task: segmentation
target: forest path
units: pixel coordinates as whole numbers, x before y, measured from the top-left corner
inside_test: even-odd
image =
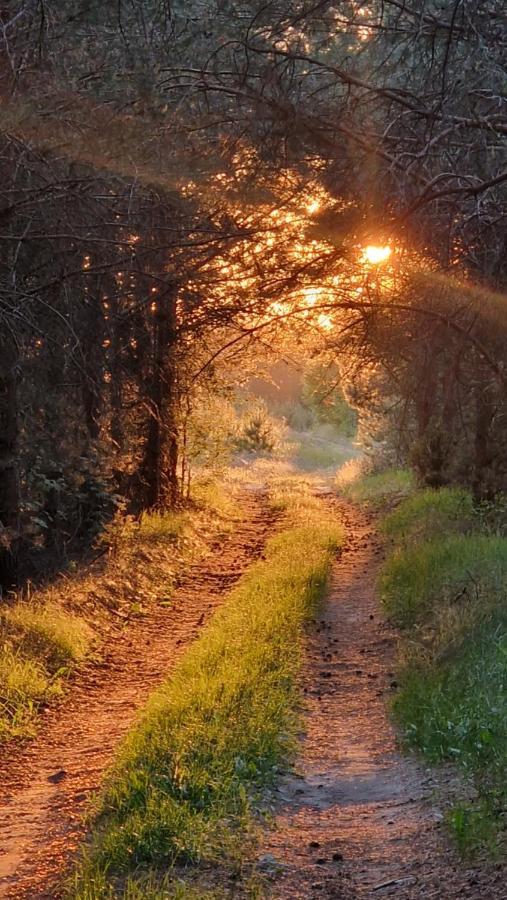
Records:
[[[453,776],[429,770],[413,758],[399,753],[386,702],[397,686],[392,672],[396,637],[380,616],[376,594],[376,582],[383,549],[369,518],[362,511],[340,499],[330,498],[346,529],[347,541],[334,567],[327,600],[308,642],[302,684],[306,699],[305,733],[295,774],[280,784],[274,829],[266,835],[257,866],[268,875],[268,896],[279,899],[312,898],[396,898],[400,900],[449,900],[465,897],[486,900],[506,899],[505,873],[491,866],[475,870],[466,867],[449,846],[434,793],[440,782]]]
[[[242,492],[240,499],[241,518],[233,532],[217,540],[209,556],[195,562],[183,573],[171,608],[155,607],[111,646],[107,647],[103,664],[91,666],[78,677],[65,704],[58,708],[50,709],[36,739],[22,748],[4,752],[0,772],[0,898],[56,898],[58,894],[54,879],[65,867],[83,832],[82,817],[90,792],[97,789],[120,741],[149,695],[167,676],[188,645],[194,640],[228,591],[254,559],[260,556],[266,540],[275,526],[275,516],[270,510],[265,492],[253,487]]]

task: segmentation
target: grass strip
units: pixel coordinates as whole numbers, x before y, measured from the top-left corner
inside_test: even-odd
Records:
[[[485,849],[494,855],[505,854],[507,833],[507,612],[504,593],[507,582],[507,538],[488,533],[464,491],[449,488],[438,491],[424,491],[401,504],[384,522],[384,531],[393,539],[393,550],[384,567],[380,586],[387,612],[401,629],[400,689],[394,703],[394,712],[408,743],[418,749],[430,762],[454,761],[468,777],[470,799],[457,800],[448,820],[462,851],[471,853]]]
[[[284,493],[287,527],[267,543],[264,559],[254,564],[233,590],[225,604],[186,655],[169,681],[159,690],[124,745],[100,797],[91,842],[68,895],[77,900],[119,897],[215,896],[206,892],[194,893],[191,883],[199,863],[229,864],[254,823],[266,792],[294,756],[300,700],[297,685],[305,621],[313,617],[323,594],[334,553],[342,538],[342,531],[322,502],[302,503],[299,494],[295,499]],[[162,870],[170,887],[158,890],[149,879]]]

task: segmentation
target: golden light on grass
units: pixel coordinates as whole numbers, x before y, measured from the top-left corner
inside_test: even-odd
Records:
[[[369,245],[364,249],[363,258],[364,262],[374,265],[380,264],[388,260],[391,255],[392,251],[390,247],[386,245],[385,246],[373,245]]]

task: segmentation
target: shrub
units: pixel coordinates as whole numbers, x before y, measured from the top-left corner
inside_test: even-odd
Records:
[[[242,417],[236,442],[237,449],[245,451],[271,453],[278,449],[283,438],[284,428],[283,424],[270,415],[264,402],[258,401],[246,409]]]

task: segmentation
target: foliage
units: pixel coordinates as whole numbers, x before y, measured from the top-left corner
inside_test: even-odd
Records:
[[[354,409],[348,404],[343,391],[340,374],[334,360],[327,365],[318,360],[307,365],[304,372],[302,398],[304,404],[312,411],[319,422],[333,425],[337,433],[345,437],[353,437],[357,430],[357,415]]]
[[[241,417],[236,442],[236,448],[241,451],[248,451],[258,453],[272,453],[279,449],[284,433],[283,423],[269,414],[266,404],[259,400],[247,406]]]
[[[193,407],[187,421],[185,456],[187,467],[192,470],[197,470],[201,479],[205,476],[212,480],[217,478],[230,460],[235,447],[239,427],[238,416],[233,404],[222,396],[201,396]]]
[[[172,678],[152,700],[148,710],[125,744],[102,795],[92,843],[71,896],[91,899],[98,872],[114,882],[114,874],[143,865],[166,867],[216,859],[225,854],[236,829],[245,829],[259,800],[259,792],[271,785],[293,755],[298,701],[295,679],[299,666],[303,623],[314,614],[325,584],[333,552],[342,534],[321,505],[313,504],[306,510],[297,503],[291,506],[290,526],[268,542],[265,560],[254,565],[235,588],[226,603],[187,654]]]

